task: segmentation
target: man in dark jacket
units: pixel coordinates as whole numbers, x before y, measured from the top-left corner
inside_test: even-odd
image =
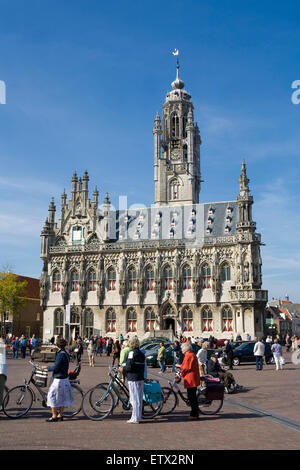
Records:
[[[119,367],[120,372],[125,373],[128,381],[129,390],[130,394],[130,402],[132,406],[132,414],[131,419],[126,422],[128,423],[137,424],[141,421],[142,417],[143,400],[144,378],[145,356],[139,349],[140,344],[137,337],[134,337],[129,340],[128,344],[130,348],[130,352],[129,352],[125,367]]]
[[[229,341],[227,339],[224,344],[225,344],[225,348],[224,351],[226,360],[230,370],[234,369],[233,368],[233,350],[231,345]]]
[[[213,377],[219,378],[224,381],[225,387],[230,388],[231,384],[236,388],[238,387],[238,386],[235,381],[233,375],[229,372],[223,370],[220,365],[218,361],[218,356],[214,354],[213,354],[209,360],[208,359],[207,368],[207,373]]]

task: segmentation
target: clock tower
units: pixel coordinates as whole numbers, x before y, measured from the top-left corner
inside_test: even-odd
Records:
[[[175,80],[172,84],[173,90],[167,93],[165,102],[163,106],[162,121],[158,112],[155,119],[153,131],[154,137],[154,169],[155,191],[155,206],[159,207],[167,205],[171,206],[198,204],[199,198],[201,177],[200,170],[200,148],[201,140],[198,127],[194,122],[193,105],[190,101],[191,97],[184,89],[184,83],[179,77],[179,64],[177,60],[177,75]]]

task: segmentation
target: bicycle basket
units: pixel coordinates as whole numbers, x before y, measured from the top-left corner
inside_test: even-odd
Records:
[[[206,383],[206,387],[205,394],[207,399],[210,400],[223,400],[224,398],[224,385],[220,383]]]
[[[48,371],[39,369],[36,369],[34,376],[34,382],[37,386],[42,387],[47,387]]]
[[[161,386],[159,382],[155,381],[145,381],[144,384],[144,389],[143,400],[146,402],[150,404],[158,402],[162,400],[162,395]]]

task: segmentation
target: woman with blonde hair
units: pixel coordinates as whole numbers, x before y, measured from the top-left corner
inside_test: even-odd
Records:
[[[144,380],[145,359],[145,355],[141,351],[139,347],[141,346],[137,337],[133,337],[128,340],[128,345],[130,349],[125,366],[119,368],[119,372],[127,374],[126,375],[128,382],[130,398],[130,402],[132,407],[132,414],[131,419],[126,422],[132,424],[137,424],[141,421],[142,417],[143,400]]]

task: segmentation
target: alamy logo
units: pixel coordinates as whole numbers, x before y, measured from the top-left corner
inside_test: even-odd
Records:
[[[0,104],[6,104],[6,86],[4,81],[0,80]]]
[[[292,94],[291,99],[291,100],[293,104],[299,104],[300,102],[300,80],[296,80],[292,82],[291,88],[296,89]]]

